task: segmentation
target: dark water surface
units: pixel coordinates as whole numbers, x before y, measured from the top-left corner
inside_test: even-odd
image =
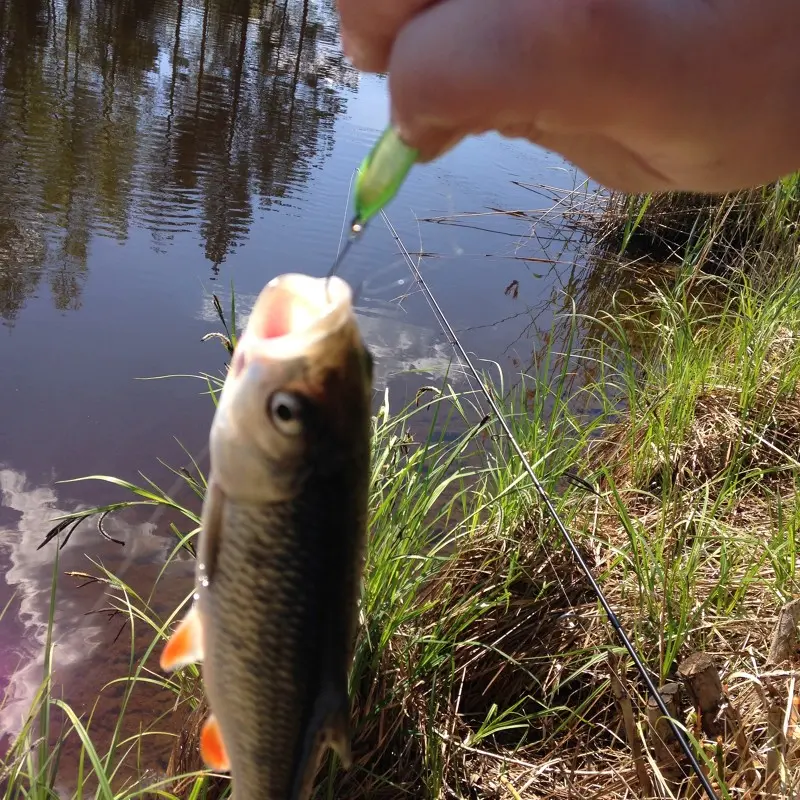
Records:
[[[0,622],[0,736],[15,733],[39,680],[55,548],[36,549],[53,516],[80,507],[127,498],[105,484],[56,482],[93,473],[137,480],[138,469],[170,486],[171,480],[156,458],[178,465],[187,461],[175,439],[202,458],[213,408],[198,380],[140,381],[138,377],[220,371],[226,355],[218,343],[200,338],[218,328],[211,301],[213,291],[227,304],[232,282],[244,312],[268,279],[287,270],[323,275],[338,250],[352,173],[387,122],[388,105],[384,78],[359,75],[346,63],[339,48],[333,0],[0,0],[0,393],[0,609],[10,603]],[[415,169],[389,213],[410,250],[437,254],[423,263],[432,288],[468,347],[511,372],[529,363],[539,334],[552,323],[550,300],[571,277],[570,252],[541,224],[535,239],[521,240],[531,225],[508,216],[459,217],[454,225],[415,221],[467,212],[548,207],[550,200],[511,181],[571,188],[580,178],[558,158],[527,145],[488,136],[466,142],[438,163]],[[453,355],[422,296],[410,291],[409,274],[394,243],[378,219],[346,263],[341,276],[362,287],[359,310],[365,336],[376,355],[380,386],[389,385],[396,407],[419,385],[444,374]],[[76,581],[63,576],[55,634],[57,676],[80,711],[88,710],[103,682],[126,671],[128,640],[112,646],[120,622],[91,612],[105,605],[98,586],[75,590]],[[146,595],[171,544],[164,516],[129,513],[108,523],[109,532],[127,542],[124,548],[103,541],[91,524],[78,532],[62,552],[59,571],[92,569],[86,555],[109,567]],[[164,610],[190,590],[190,564]],[[518,294],[504,290],[518,280]]]

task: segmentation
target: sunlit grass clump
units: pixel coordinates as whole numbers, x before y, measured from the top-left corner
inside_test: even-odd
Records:
[[[800,463],[800,289],[796,277],[765,293],[738,279],[736,293],[718,279],[688,275],[667,290],[650,287],[640,307],[595,316],[589,337],[551,351],[515,390],[496,389],[517,437],[626,627],[689,736],[721,797],[797,797],[796,629],[786,605],[798,592],[796,535],[800,514],[796,485]],[[374,419],[370,541],[358,641],[352,674],[354,765],[347,773],[327,759],[318,776],[317,798],[556,798],[697,797],[696,788],[680,755],[648,707],[640,681],[499,429],[485,418],[478,393],[456,393],[446,383],[399,410],[386,394]],[[80,740],[78,778],[62,797],[222,797],[230,791],[228,780],[204,771],[197,752],[198,730],[206,712],[197,667],[163,676],[154,659],[182,608],[162,620],[148,598],[138,597],[106,571],[109,592],[131,621],[131,675],[119,677],[127,687],[173,693],[173,721],[154,720],[152,732],[131,730],[125,721],[126,688],[114,739],[99,745],[88,717],[79,718],[44,686],[28,727],[0,768],[7,800],[53,797],[65,740]],[[141,757],[147,735],[172,749],[166,774],[151,774]],[[175,553],[191,547],[198,525],[197,510],[184,509],[185,525],[174,527]],[[180,506],[153,485],[121,487],[138,494],[136,502]],[[576,395],[569,376],[589,363],[595,378]],[[206,482],[195,463],[183,475],[200,499]],[[576,471],[594,492],[563,477]],[[712,690],[698,691],[699,664]],[[223,343],[235,347],[232,324]],[[213,395],[220,380],[206,375]],[[717,292],[704,292],[702,282],[713,282]]]
[[[775,271],[784,273],[798,262],[797,247],[800,240],[800,172],[768,185],[722,195],[677,192],[639,195],[611,193],[603,204],[601,213],[592,215],[594,232],[597,236],[596,252],[614,260],[621,258],[652,264],[671,262],[727,276],[739,271],[749,273],[752,281],[760,286],[769,286]]]

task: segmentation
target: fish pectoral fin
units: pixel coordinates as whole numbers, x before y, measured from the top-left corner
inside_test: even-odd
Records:
[[[210,768],[216,771],[226,772],[230,770],[230,764],[227,752],[222,737],[218,721],[215,715],[210,714],[206,720],[201,732],[200,745],[200,753],[205,764]]]
[[[202,661],[204,656],[202,624],[196,604],[193,604],[189,611],[171,635],[162,652],[160,659],[161,670],[172,671],[188,664]]]

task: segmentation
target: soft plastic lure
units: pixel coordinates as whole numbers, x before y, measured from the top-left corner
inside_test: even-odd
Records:
[[[406,145],[393,127],[389,125],[360,166],[355,185],[355,215],[350,229],[357,234],[371,218],[380,212],[389,201],[395,196],[418,156],[418,151]]]
[[[353,242],[359,237],[367,223],[376,215],[394,198],[418,156],[418,151],[406,145],[393,127],[388,126],[359,167],[354,190],[354,215],[350,225],[349,237],[328,274],[333,275],[337,271]]]

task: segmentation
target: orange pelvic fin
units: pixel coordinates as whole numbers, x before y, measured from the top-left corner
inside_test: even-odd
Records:
[[[171,671],[191,663],[202,661],[204,656],[202,626],[197,608],[194,604],[189,611],[171,635],[161,654],[160,665],[162,670]]]
[[[200,746],[201,757],[206,765],[213,770],[225,772],[229,771],[230,765],[227,752],[221,734],[218,719],[211,713],[205,722],[201,733]]]

